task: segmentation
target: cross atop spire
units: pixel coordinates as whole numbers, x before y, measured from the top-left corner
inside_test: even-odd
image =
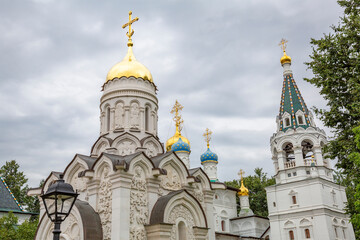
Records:
[[[238,171],[238,176],[240,176],[242,182],[243,180],[243,176],[245,173],[241,168],[239,172]]]
[[[180,114],[180,112],[183,108],[183,106],[176,100],[175,104],[172,109],[171,112],[172,114],[176,114],[175,115],[173,119],[175,122],[177,130],[181,131],[182,130],[182,126],[181,126],[183,122],[183,120]]]
[[[288,41],[286,39],[282,38],[279,44],[279,45],[281,48],[284,53],[286,50],[287,45]]]
[[[122,26],[123,29],[127,27],[128,25],[129,29],[128,32],[126,34],[128,38],[128,47],[133,46],[132,40],[131,38],[134,33],[134,31],[131,27],[133,23],[139,20],[139,18],[137,17],[133,19],[132,18],[132,11],[129,11],[129,21]]]
[[[208,128],[206,128],[205,133],[203,135],[205,138],[206,143],[207,141],[207,148],[209,148],[209,144],[211,139],[212,130],[211,132]]]

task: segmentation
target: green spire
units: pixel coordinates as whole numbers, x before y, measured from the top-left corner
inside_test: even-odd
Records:
[[[311,126],[310,118],[309,115],[310,113],[300,92],[297,86],[292,74],[286,74],[284,77],[282,93],[280,107],[279,116],[280,126],[279,130],[284,132],[290,128],[297,129],[295,128],[301,127],[305,129]]]

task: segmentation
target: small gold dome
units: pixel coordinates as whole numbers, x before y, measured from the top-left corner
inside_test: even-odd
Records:
[[[144,65],[137,61],[133,53],[132,48],[132,43],[128,44],[128,52],[124,59],[120,62],[113,66],[108,73],[107,76],[105,83],[112,80],[116,78],[126,77],[130,77],[141,78],[150,82],[153,83],[153,79],[151,74],[150,72]]]
[[[186,137],[182,136],[178,128],[179,127],[176,127],[176,131],[174,135],[175,136],[173,136],[167,140],[166,145],[166,151],[170,151],[173,144],[176,143],[179,139],[181,136],[182,141],[190,145],[190,143],[188,139]]]
[[[241,187],[240,187],[238,192],[238,196],[248,196],[249,194],[249,190],[244,186],[243,181],[242,179],[241,182]]]
[[[287,63],[291,63],[291,57],[287,55],[285,51],[284,50],[284,55],[282,56],[280,60],[281,64]]]

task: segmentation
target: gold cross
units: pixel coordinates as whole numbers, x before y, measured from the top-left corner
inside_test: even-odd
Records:
[[[129,11],[129,22],[125,23],[122,27],[123,29],[127,27],[128,26],[129,26],[129,30],[126,34],[128,37],[129,42],[131,42],[131,38],[134,33],[134,30],[131,29],[131,26],[134,22],[139,20],[139,18],[137,17],[133,19],[132,18],[132,11]]]
[[[243,176],[245,173],[241,168],[238,174],[240,177],[242,181],[243,177]]]
[[[282,40],[281,38],[281,43],[280,41],[279,46],[281,46],[281,48],[283,51],[284,52],[285,52],[287,45],[288,40],[287,42],[287,40],[283,38]]]
[[[207,148],[209,148],[209,144],[211,139],[211,135],[212,133],[208,128],[204,131],[206,132],[202,135],[205,137],[205,141],[207,142]]]
[[[178,127],[180,132],[181,130],[181,125],[183,122],[182,118],[180,114],[180,112],[183,108],[183,106],[176,100],[175,104],[172,109],[171,112],[172,114],[176,114],[175,115],[173,119],[175,121],[177,129]]]

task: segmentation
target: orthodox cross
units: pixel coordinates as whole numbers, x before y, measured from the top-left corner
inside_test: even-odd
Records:
[[[183,106],[176,100],[175,104],[172,109],[171,112],[172,114],[176,114],[175,115],[173,119],[174,120],[176,124],[176,128],[178,128],[180,132],[181,130],[181,125],[183,122],[182,118],[180,114],[180,112],[183,108]]]
[[[240,177],[242,182],[243,179],[243,176],[245,173],[241,168],[238,174]]]
[[[283,51],[284,52],[285,52],[287,45],[288,40],[287,42],[287,40],[283,38],[282,40],[281,38],[281,43],[280,41],[279,46],[281,46],[281,48]]]
[[[205,137],[205,141],[207,142],[207,148],[209,148],[209,144],[211,139],[211,135],[212,133],[208,128],[204,131],[206,132],[202,135]]]
[[[133,19],[132,18],[132,11],[129,11],[129,22],[125,23],[122,27],[123,29],[127,27],[127,26],[129,27],[129,31],[126,34],[128,37],[129,42],[131,42],[131,38],[134,33],[134,30],[132,30],[131,26],[134,22],[139,20],[139,18],[137,17]]]

